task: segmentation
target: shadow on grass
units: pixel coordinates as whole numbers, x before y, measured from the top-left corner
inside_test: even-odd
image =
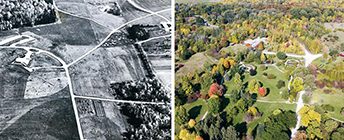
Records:
[[[270,93],[270,88],[266,88],[266,93],[265,97],[269,95]]]
[[[190,109],[188,112],[191,119],[196,119],[197,115],[198,117],[202,108],[202,106],[200,105],[198,106],[196,106]]]
[[[230,101],[229,102],[229,98],[224,98],[223,96],[220,108],[220,112],[224,110],[228,105]]]
[[[239,132],[240,133],[240,137],[245,136],[246,136],[247,128],[247,123],[246,122],[242,122],[242,123],[237,124],[234,126],[238,133]]]

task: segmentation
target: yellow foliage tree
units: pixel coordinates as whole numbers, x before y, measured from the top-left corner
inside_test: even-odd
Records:
[[[250,107],[248,111],[248,113],[253,114],[251,115],[256,115],[258,112],[257,108],[255,107]]]
[[[262,60],[260,61],[265,61],[266,59],[265,55],[266,54],[262,53],[260,59]]]
[[[280,114],[281,113],[283,112],[279,109],[275,109],[277,110],[274,110],[273,114],[276,115]]]
[[[218,63],[219,65],[223,65],[225,60],[224,58],[220,58]]]
[[[214,73],[217,72],[218,69],[217,66],[213,66],[212,72]]]
[[[196,136],[197,135],[193,132],[194,133],[190,133],[187,129],[182,129],[184,130],[181,130],[179,135],[179,139],[184,140],[194,140]]]
[[[189,127],[192,128],[195,126],[196,122],[194,119],[190,119],[190,121],[188,123]]]
[[[320,127],[317,125],[320,125],[321,121],[321,114],[317,113],[319,112],[314,111],[314,107],[310,108],[308,106],[304,106],[304,107],[300,109],[298,113],[301,117],[301,124],[306,127],[311,123],[313,127]]]

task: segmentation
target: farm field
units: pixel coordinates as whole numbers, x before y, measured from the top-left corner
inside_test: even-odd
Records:
[[[169,8],[171,5],[171,1],[169,0],[161,0],[157,1],[153,0],[133,0],[137,3],[143,8],[151,11],[155,12]]]
[[[99,48],[79,62],[69,68],[71,75],[72,83],[74,87],[74,92],[76,95],[80,95],[98,97],[109,98],[113,97],[109,92],[110,84],[125,81],[134,80],[138,80],[144,76],[144,70],[138,57],[135,51],[134,46],[113,46],[115,47],[103,48]]]
[[[160,22],[171,22],[171,17],[165,17],[158,14],[162,12],[171,12],[171,4],[161,8],[156,5],[143,4],[159,11],[152,12],[143,10],[134,1],[120,0],[113,1],[91,0],[55,0],[37,1],[27,0],[22,4],[15,0],[0,4],[9,7],[0,12],[0,72],[0,139],[87,139],[96,139],[100,140],[113,139],[171,139],[171,108],[169,104],[171,100],[171,49],[171,33],[162,27]],[[158,56],[153,65],[149,56]],[[8,19],[2,18],[7,10],[10,15]],[[25,7],[24,5],[28,5],[30,9],[26,11],[19,11]],[[28,22],[17,17],[29,18],[32,23]],[[155,52],[148,52],[149,48],[155,48]],[[140,37],[142,32],[149,37]],[[27,11],[34,11],[28,15]],[[145,28],[141,25],[150,25]],[[134,26],[135,30],[129,30]],[[144,44],[145,50],[140,44]],[[159,58],[165,58],[159,62]],[[130,86],[129,90],[124,89]],[[11,8],[16,8],[19,12]]]

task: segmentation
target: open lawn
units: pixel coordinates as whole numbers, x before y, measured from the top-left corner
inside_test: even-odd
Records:
[[[322,57],[320,57],[313,61],[312,64],[313,64],[318,67],[322,64],[325,65],[321,68],[332,69],[333,69],[335,65],[337,65],[344,61],[344,58],[340,56],[336,58],[336,60],[333,59],[332,63],[327,63],[329,62],[328,60],[330,59],[325,59]]]
[[[333,117],[344,121],[344,115],[343,117],[340,113],[341,110],[340,109],[344,107],[344,101],[343,103],[344,95],[344,94],[340,92],[335,92],[332,94],[325,94],[323,93],[323,89],[319,89],[314,92],[313,91],[313,96],[312,103],[316,102],[317,103],[320,105],[323,104],[328,104],[332,105],[335,109],[335,111],[333,112],[329,112],[332,118]]]
[[[198,100],[192,103],[188,104],[188,103],[184,105],[184,106],[189,114],[189,117],[196,120],[196,121],[200,121],[205,113],[209,110],[208,109],[206,101],[202,99],[198,99]]]
[[[248,82],[253,79],[259,80],[262,84],[264,88],[267,88],[268,95],[267,93],[266,97],[258,97],[259,100],[274,101],[283,101],[282,96],[281,98],[280,92],[281,90],[276,87],[277,82],[280,80],[284,81],[287,88],[288,81],[284,75],[284,74],[279,71],[273,66],[268,66],[268,69],[264,71],[259,71],[259,65],[257,69],[257,73],[255,76],[251,76],[247,73],[244,74],[245,77],[243,81],[244,85],[248,85]],[[229,92],[234,88],[236,89],[237,87],[235,83],[234,82],[233,78],[229,81],[224,83],[228,92]],[[265,72],[268,74],[274,74],[276,77],[276,79],[268,79],[262,74]]]
[[[175,64],[183,64],[184,66],[177,71],[176,72],[175,74],[176,78],[177,78],[182,75],[187,75],[185,74],[191,73],[195,70],[202,70],[204,68],[204,64],[207,62],[211,63],[215,63],[215,58],[209,57],[211,56],[205,56],[207,55],[203,52],[201,53],[194,54],[191,58],[190,57],[187,61],[183,62],[178,62]]]
[[[225,51],[227,53],[231,52],[232,53],[236,53],[243,50],[248,49],[246,47],[240,44],[234,44],[236,45],[226,47],[221,49],[221,51]]]

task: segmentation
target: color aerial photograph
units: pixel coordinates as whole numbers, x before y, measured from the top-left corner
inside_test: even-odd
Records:
[[[340,0],[200,0],[176,0],[175,7],[175,99],[175,124],[174,140],[344,140],[344,134],[344,2]]]
[[[172,30],[172,5],[171,0],[29,0],[0,0],[0,140],[134,140],[138,139],[149,140],[157,139],[162,140],[171,140],[172,114],[171,102],[172,69],[171,44]]]

